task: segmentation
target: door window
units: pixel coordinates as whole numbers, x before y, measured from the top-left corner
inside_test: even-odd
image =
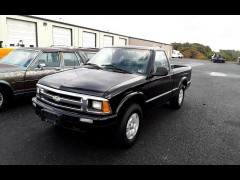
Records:
[[[154,64],[154,72],[156,72],[157,67],[164,67],[169,70],[169,64],[165,53],[163,52],[165,51],[156,51],[155,59]]]
[[[33,68],[38,68],[40,64],[45,64],[45,67],[60,67],[60,63],[59,56],[57,52],[49,52],[47,53],[42,53],[38,58],[33,66]]]
[[[80,64],[78,59],[75,53],[69,53],[63,52],[63,56],[64,66],[79,66]]]

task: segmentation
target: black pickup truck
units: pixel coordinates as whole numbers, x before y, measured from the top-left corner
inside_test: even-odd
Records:
[[[37,95],[32,99],[36,114],[40,116],[42,120],[66,128],[83,131],[99,127],[112,127],[113,137],[115,143],[126,147],[130,146],[135,142],[142,124],[143,112],[148,105],[170,101],[170,105],[175,108],[180,108],[183,103],[185,91],[191,84],[191,72],[192,68],[187,66],[170,65],[169,61],[164,50],[157,48],[129,46],[115,46],[104,48],[81,68],[48,76],[40,79],[37,85]]]
[[[222,56],[219,54],[216,54],[212,55],[211,61],[214,63],[217,62],[221,63],[225,63],[226,59]]]

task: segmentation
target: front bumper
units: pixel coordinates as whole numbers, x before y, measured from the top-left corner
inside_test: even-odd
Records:
[[[114,126],[117,122],[117,114],[104,116],[90,115],[82,114],[68,111],[57,108],[54,107],[40,101],[35,97],[32,100],[33,106],[35,110],[35,113],[40,117],[42,121],[46,121],[53,124],[60,126],[64,128],[76,130],[81,131],[86,131],[98,128],[109,127]],[[43,112],[46,112],[58,117],[53,121],[48,121],[43,118]],[[81,123],[80,118],[82,118],[89,119],[93,121],[92,123],[82,122]]]

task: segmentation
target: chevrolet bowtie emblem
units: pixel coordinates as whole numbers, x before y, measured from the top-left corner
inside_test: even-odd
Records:
[[[57,96],[53,96],[53,100],[57,102],[58,102],[62,99],[61,98]]]

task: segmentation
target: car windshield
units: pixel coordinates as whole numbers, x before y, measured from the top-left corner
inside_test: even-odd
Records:
[[[20,66],[25,67],[27,67],[31,62],[38,54],[39,53],[38,51],[26,50],[20,49],[16,49],[18,50],[15,50],[3,58],[0,63],[11,64]]]
[[[122,72],[136,73],[141,74],[145,74],[148,65],[150,54],[150,50],[135,49],[125,48],[104,48],[99,52],[91,59],[87,62],[89,63],[98,65],[98,66],[108,70],[114,70],[118,71],[122,70]]]

